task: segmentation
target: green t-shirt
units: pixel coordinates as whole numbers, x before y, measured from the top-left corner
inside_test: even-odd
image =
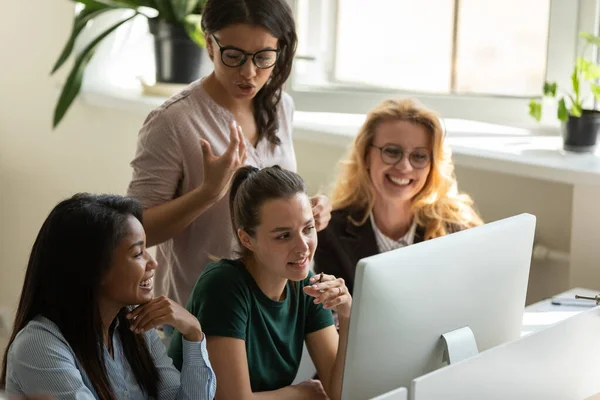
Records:
[[[323,308],[321,304],[315,305],[312,298],[304,293],[302,288],[309,284],[309,279],[312,273],[304,280],[299,282],[289,282],[286,286],[286,295],[284,301],[274,301],[265,295],[240,260],[223,260],[209,264],[199,278],[185,308],[199,319],[204,333],[208,336],[218,336],[238,338],[245,340],[251,387],[253,392],[276,390],[292,384],[299,367],[306,335],[334,324],[331,311]],[[182,362],[182,340],[180,332],[174,332],[169,349],[169,355],[173,360],[176,367],[180,369]]]

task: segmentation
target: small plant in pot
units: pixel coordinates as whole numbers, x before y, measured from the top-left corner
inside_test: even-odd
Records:
[[[206,45],[204,35],[201,28],[201,13],[206,0],[72,0],[84,6],[75,16],[71,34],[52,70],[52,75],[67,61],[73,52],[77,38],[95,18],[113,10],[131,10],[131,13],[125,13],[122,18],[98,34],[76,55],[74,63],[65,83],[55,108],[53,122],[53,128],[58,125],[80,91],[85,70],[98,46],[104,39],[122,25],[140,15],[147,17],[151,34],[154,38],[156,70],[156,81],[167,83],[190,83],[200,77],[200,66],[203,49]]]
[[[555,99],[558,105],[557,117],[562,123],[563,149],[567,151],[582,153],[595,152],[597,138],[600,128],[600,111],[596,109],[596,102],[600,101],[600,86],[598,82],[600,75],[600,66],[594,61],[586,59],[583,55],[590,46],[600,46],[600,37],[581,32],[579,36],[586,40],[581,53],[576,59],[571,77],[571,85],[570,90],[566,91],[559,88],[556,82],[545,82],[543,89],[543,97]],[[542,116],[542,103],[536,99],[532,99],[529,104],[529,114],[539,122]],[[594,104],[593,108],[585,108],[590,95],[594,97]],[[584,94],[585,87],[589,88],[589,95]]]

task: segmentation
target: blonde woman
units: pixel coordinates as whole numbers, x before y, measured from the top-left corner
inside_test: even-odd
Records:
[[[332,193],[333,212],[329,226],[318,234],[319,245],[315,255],[315,270],[343,278],[352,294],[356,264],[359,260],[366,257],[442,236],[482,224],[482,220],[472,206],[473,202],[469,196],[458,192],[450,150],[444,143],[444,134],[438,115],[413,99],[386,100],[370,112],[355,139],[347,157],[341,164],[341,169]]]

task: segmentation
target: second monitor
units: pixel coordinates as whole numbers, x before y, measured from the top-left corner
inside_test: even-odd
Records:
[[[520,337],[535,228],[535,217],[528,214],[520,215],[361,260],[357,266],[347,353],[344,372],[342,398],[350,400],[371,398],[401,386],[409,387],[413,379],[446,365],[448,357],[445,341],[450,349],[450,358],[463,359],[472,354]]]

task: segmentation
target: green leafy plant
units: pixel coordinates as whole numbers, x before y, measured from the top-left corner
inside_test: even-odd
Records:
[[[206,47],[204,35],[201,28],[200,15],[206,0],[71,0],[84,6],[75,16],[71,34],[52,70],[51,75],[55,73],[69,58],[73,52],[76,40],[90,22],[106,12],[121,9],[133,10],[130,14],[124,16],[118,21],[99,34],[77,55],[71,70],[68,76],[54,110],[53,127],[58,125],[79,93],[81,88],[85,69],[92,58],[98,46],[108,35],[127,22],[139,15],[143,15],[149,18],[155,17],[168,23],[184,27],[189,37],[201,47]]]
[[[600,77],[600,66],[594,61],[588,60],[583,56],[590,46],[600,46],[600,37],[588,33],[582,32],[579,36],[586,40],[581,53],[576,59],[571,77],[571,86],[570,91],[566,91],[560,90],[556,82],[545,82],[543,88],[543,97],[556,99],[558,103],[557,118],[565,123],[568,120],[569,116],[580,117],[583,109],[583,105],[588,98],[582,94],[583,85],[587,84],[596,101],[600,101],[600,85],[597,84]],[[529,103],[529,114],[539,122],[542,116],[542,103],[536,99],[531,99]]]

